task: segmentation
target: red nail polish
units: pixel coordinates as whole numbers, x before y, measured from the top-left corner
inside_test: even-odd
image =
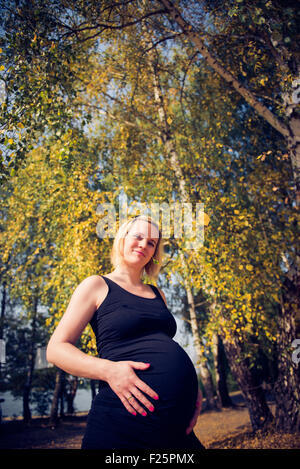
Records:
[[[154,411],[154,407],[150,407],[149,409],[152,413]]]
[[[143,416],[146,416],[147,414],[144,410],[142,413]]]

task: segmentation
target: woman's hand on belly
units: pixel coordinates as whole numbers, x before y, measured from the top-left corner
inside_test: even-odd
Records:
[[[187,429],[186,430],[186,434],[192,433],[191,432],[196,424],[198,417],[201,411],[202,404],[202,400],[203,398],[201,390],[199,388],[196,404],[195,411],[193,416],[191,420]]]
[[[147,394],[154,399],[158,399],[157,393],[138,377],[134,371],[134,369],[145,370],[151,365],[148,363],[129,361],[120,361],[114,362],[112,361],[106,376],[106,380],[111,388],[120,399],[126,409],[134,415],[136,415],[136,411],[145,416],[147,415],[144,408],[139,404],[141,403],[152,412],[154,408],[152,404],[144,395],[141,391]]]

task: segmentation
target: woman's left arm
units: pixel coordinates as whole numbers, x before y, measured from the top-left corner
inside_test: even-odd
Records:
[[[187,434],[191,433],[193,429],[196,424],[198,417],[201,411],[202,404],[202,400],[203,398],[201,390],[199,388],[198,392],[198,396],[197,397],[195,410],[194,414],[191,420],[187,429],[186,430],[186,434]]]

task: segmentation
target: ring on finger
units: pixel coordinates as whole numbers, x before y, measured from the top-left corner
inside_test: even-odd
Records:
[[[131,398],[132,400],[133,396],[132,395],[126,399],[129,401],[130,401]]]

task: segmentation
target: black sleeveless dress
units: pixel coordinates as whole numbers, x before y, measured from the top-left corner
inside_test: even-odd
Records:
[[[194,413],[198,389],[197,375],[193,363],[182,347],[172,339],[176,332],[176,321],[166,306],[157,288],[151,285],[156,295],[153,299],[144,298],[129,292],[110,279],[103,276],[109,291],[104,301],[95,312],[90,322],[96,337],[98,357],[114,361],[132,360],[151,364],[147,370],[134,370],[137,376],[152,388],[159,395],[159,400],[155,400],[146,394],[147,399],[152,402],[155,409],[152,413],[146,407],[147,416],[133,415],[126,409],[119,398],[105,381],[100,381],[99,391],[94,399],[88,417],[86,429],[82,444],[82,449],[202,449],[203,447],[193,431],[187,436],[185,432]]]

